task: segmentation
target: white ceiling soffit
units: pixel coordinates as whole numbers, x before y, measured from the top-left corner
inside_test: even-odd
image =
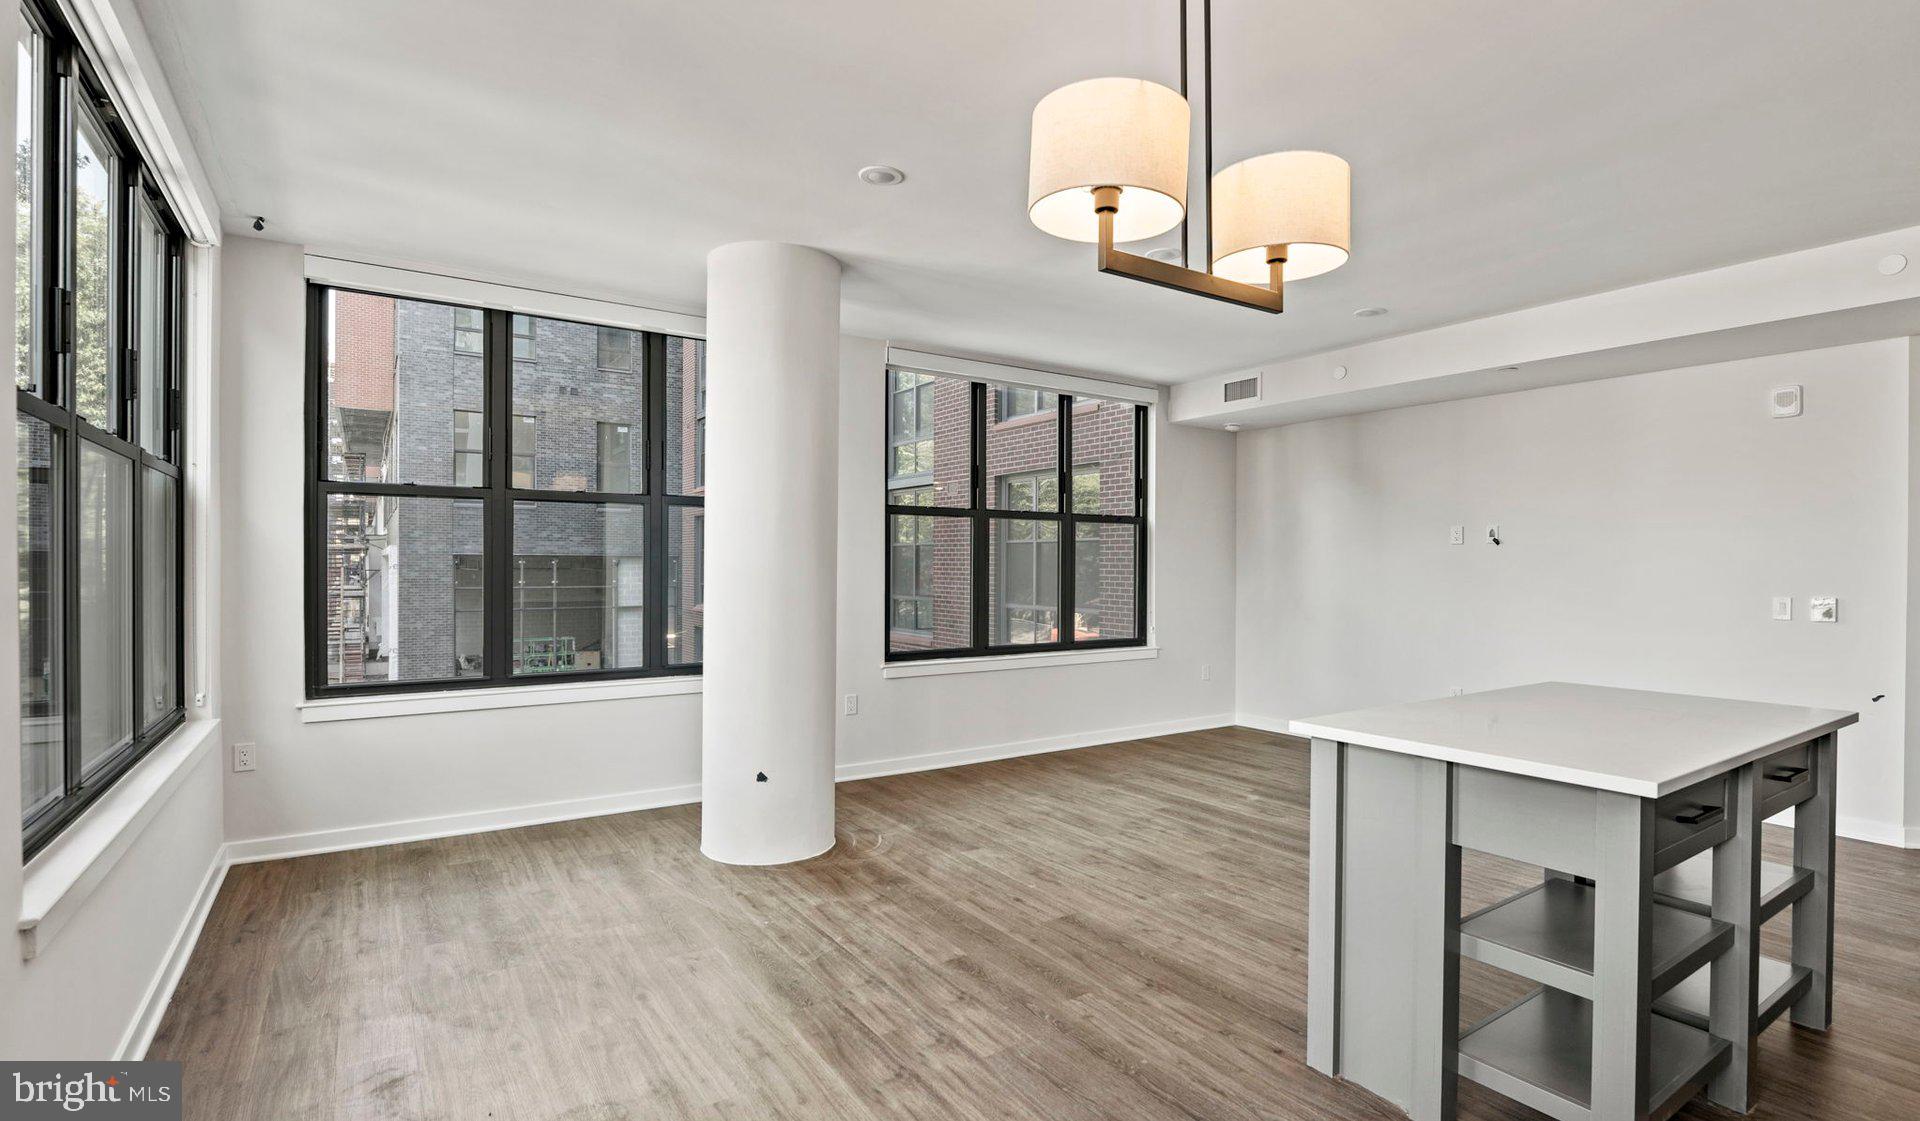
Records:
[[[135,0],[192,123],[230,231],[263,213],[270,236],[367,260],[407,259],[544,288],[697,311],[704,304],[705,254],[723,242],[764,238],[816,245],[846,262],[844,328],[937,351],[1017,356],[1023,364],[1170,383],[1905,227],[1920,220],[1920,10],[1912,0],[1625,0],[1601,5],[1473,0],[1214,0],[1216,166],[1272,150],[1312,148],[1341,154],[1354,169],[1353,258],[1343,269],[1290,286],[1287,313],[1274,317],[1096,273],[1092,248],[1042,235],[1025,216],[1029,118],[1038,99],[1064,83],[1111,74],[1178,82],[1174,0],[975,0],[970,3],[564,0],[532,7],[509,0]],[[880,162],[906,171],[899,186],[866,186],[856,170]],[[1391,314],[1356,320],[1368,304]]]
[[[1839,345],[1920,333],[1920,227],[1718,269],[1206,378],[1173,388],[1170,416],[1174,422],[1209,427],[1267,427],[1329,417]],[[1259,375],[1259,397],[1226,403],[1226,384]]]

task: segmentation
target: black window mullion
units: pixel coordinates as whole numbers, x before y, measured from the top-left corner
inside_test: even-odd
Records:
[[[989,600],[989,574],[990,524],[987,508],[986,426],[985,422],[986,390],[984,383],[975,382],[970,385],[971,502],[973,522],[972,562],[971,566],[973,631],[969,654],[983,654],[991,640],[991,616]]]
[[[663,497],[666,489],[666,341],[663,335],[649,331],[641,335],[644,355],[642,377],[644,399],[643,448],[644,476],[641,489],[646,497],[643,534],[643,598],[644,668],[657,671],[668,669],[667,628],[668,570],[668,504]]]
[[[325,312],[328,293],[322,286],[307,284],[307,356],[305,479],[304,521],[308,538],[304,564],[307,680],[312,686],[326,682],[325,567],[323,552],[326,547],[325,517],[326,501],[322,488],[326,474],[323,450],[326,446],[326,404],[323,385]]]
[[[483,454],[485,486],[481,493],[483,516],[483,578],[482,582],[483,680],[499,684],[512,679],[512,640],[516,589],[514,583],[514,499],[511,493],[512,449],[512,346],[510,313],[488,309],[483,317],[484,421],[485,432]]]
[[[1147,503],[1147,429],[1151,415],[1145,405],[1136,405],[1134,417],[1135,439],[1135,462],[1134,469],[1135,491],[1133,512],[1136,526],[1135,596],[1136,600],[1135,625],[1135,640],[1142,645],[1149,640],[1148,614],[1149,602],[1148,590]]]
[[[1072,429],[1071,418],[1072,396],[1062,393],[1057,396],[1058,425],[1057,495],[1061,517],[1057,531],[1058,594],[1059,602],[1057,617],[1058,642],[1070,646],[1075,642],[1074,608],[1075,584],[1074,553],[1077,543],[1072,494]]]

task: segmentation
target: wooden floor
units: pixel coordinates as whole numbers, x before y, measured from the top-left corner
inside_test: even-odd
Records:
[[[185,1061],[187,1117],[222,1121],[402,1118],[597,1121],[675,1119],[1126,1119],[1392,1119],[1396,1110],[1304,1067],[1307,753],[1296,740],[1231,729],[841,785],[839,847],[808,863],[771,869],[726,868],[698,855],[696,806],[232,868],[149,1057]],[[1828,1036],[1777,1025],[1764,1037],[1758,1118],[1920,1119],[1920,853],[1841,843],[1835,1029]],[[1538,872],[1472,858],[1466,878],[1469,907],[1531,882]],[[1462,1018],[1477,1019],[1525,986],[1468,962]],[[1463,1083],[1463,1119],[1533,1119],[1539,1115]],[[1695,1102],[1681,1118],[1729,1116]]]

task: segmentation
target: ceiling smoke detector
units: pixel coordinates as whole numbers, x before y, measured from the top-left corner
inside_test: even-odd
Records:
[[[858,176],[863,183],[878,186],[892,186],[903,182],[906,176],[900,169],[887,165],[871,165],[859,169]]]
[[[1382,316],[1388,313],[1385,307],[1374,306],[1360,308],[1353,312],[1353,316],[1360,318],[1370,318]]]
[[[1239,423],[1229,423],[1224,426],[1226,432],[1235,433],[1241,431],[1242,427]]]
[[[1150,251],[1145,255],[1152,259],[1167,263],[1182,263],[1182,255],[1178,250],[1168,247],[1162,247]]]

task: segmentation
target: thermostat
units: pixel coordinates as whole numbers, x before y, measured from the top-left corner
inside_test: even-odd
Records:
[[[1803,407],[1803,391],[1800,385],[1779,386],[1772,390],[1770,399],[1771,415],[1775,418],[1789,418],[1801,415]]]

